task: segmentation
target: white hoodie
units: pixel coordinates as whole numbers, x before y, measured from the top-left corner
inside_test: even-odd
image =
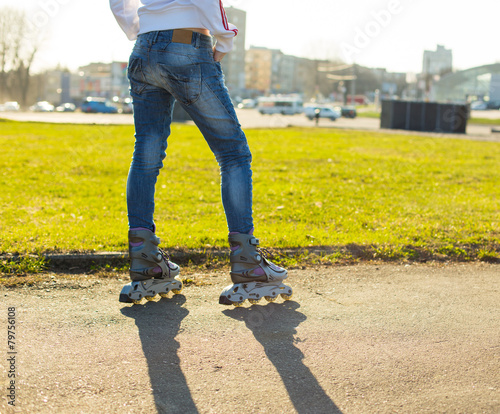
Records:
[[[154,31],[187,28],[206,28],[217,40],[216,49],[225,54],[232,49],[234,36],[236,36],[238,31],[236,27],[228,22],[221,0],[109,0],[111,9],[117,21],[130,40],[136,39],[138,34]]]

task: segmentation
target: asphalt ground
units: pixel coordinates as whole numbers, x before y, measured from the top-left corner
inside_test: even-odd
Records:
[[[190,275],[200,283],[183,288],[182,294],[137,305],[118,303],[118,294],[128,278],[125,274],[109,278],[81,275],[52,274],[36,285],[9,289],[0,287],[2,302],[2,385],[1,412],[46,413],[374,413],[500,413],[500,336],[499,265],[481,264],[450,264],[403,265],[371,264],[291,270],[287,283],[294,288],[293,300],[234,308],[218,305],[218,295],[229,280],[227,271]],[[7,354],[7,310],[15,314],[15,354]],[[15,373],[15,407],[7,407],[9,372]],[[15,355],[14,364],[6,360]]]

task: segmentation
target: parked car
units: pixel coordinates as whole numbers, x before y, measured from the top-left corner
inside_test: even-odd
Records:
[[[30,107],[30,110],[34,112],[53,112],[55,107],[48,102],[46,101],[39,101],[34,105]]]
[[[129,102],[124,102],[126,103],[123,103],[121,108],[120,108],[119,112],[125,114],[132,114],[133,112],[133,104]]]
[[[316,119],[317,114],[316,110],[319,110],[319,118],[327,118],[334,121],[341,116],[338,111],[330,107],[308,106],[304,108],[304,113],[306,117],[310,120]]]
[[[81,111],[87,113],[118,113],[118,108],[110,102],[103,98],[87,98],[81,106]]]
[[[487,110],[488,108],[488,106],[486,102],[482,101],[475,101],[471,103],[470,108],[472,110]]]
[[[5,104],[3,106],[3,111],[9,111],[16,112],[20,110],[20,106],[18,102],[12,101],[8,101],[10,102],[5,102]]]
[[[491,101],[488,101],[487,106],[488,109],[493,109],[497,110],[500,109],[500,100],[495,100]]]
[[[238,108],[243,109],[251,109],[256,108],[257,104],[256,100],[252,99],[243,99],[237,106]]]
[[[74,112],[76,109],[76,105],[72,103],[64,103],[56,107],[56,111],[59,112]]]
[[[357,114],[356,108],[352,106],[344,106],[340,107],[336,107],[335,109],[340,113],[342,117],[351,118],[356,118]]]
[[[297,95],[293,94],[291,95],[274,95],[267,97],[262,97],[258,98],[257,102],[257,106],[258,110],[261,114],[266,114],[270,115],[274,114],[289,115],[293,115],[298,114],[303,112],[303,102],[301,97]]]

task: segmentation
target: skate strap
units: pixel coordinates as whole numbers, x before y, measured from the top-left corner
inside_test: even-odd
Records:
[[[260,245],[259,244],[259,240],[257,238],[253,237],[250,239],[249,240],[249,244],[253,245],[254,246]]]

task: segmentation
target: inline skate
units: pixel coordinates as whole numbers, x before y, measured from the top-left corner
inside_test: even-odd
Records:
[[[287,276],[287,270],[274,264],[267,259],[263,250],[258,248],[259,242],[252,234],[229,233],[229,241],[231,248],[230,258],[231,268],[230,274],[233,284],[226,287],[222,292],[219,299],[219,303],[225,305],[233,305],[237,307],[241,306],[247,299],[252,304],[256,304],[263,298],[269,302],[274,302],[280,295],[285,300],[291,299],[292,295],[292,288],[282,283]]]
[[[178,265],[170,261],[168,255],[159,248],[160,240],[153,232],[147,229],[140,228],[129,230],[129,235],[130,277],[132,281],[123,287],[119,299],[120,302],[139,304],[143,298],[149,301],[153,300],[158,293],[162,297],[166,297],[171,290],[175,295],[181,292],[183,285],[181,281],[178,277],[180,270]]]

